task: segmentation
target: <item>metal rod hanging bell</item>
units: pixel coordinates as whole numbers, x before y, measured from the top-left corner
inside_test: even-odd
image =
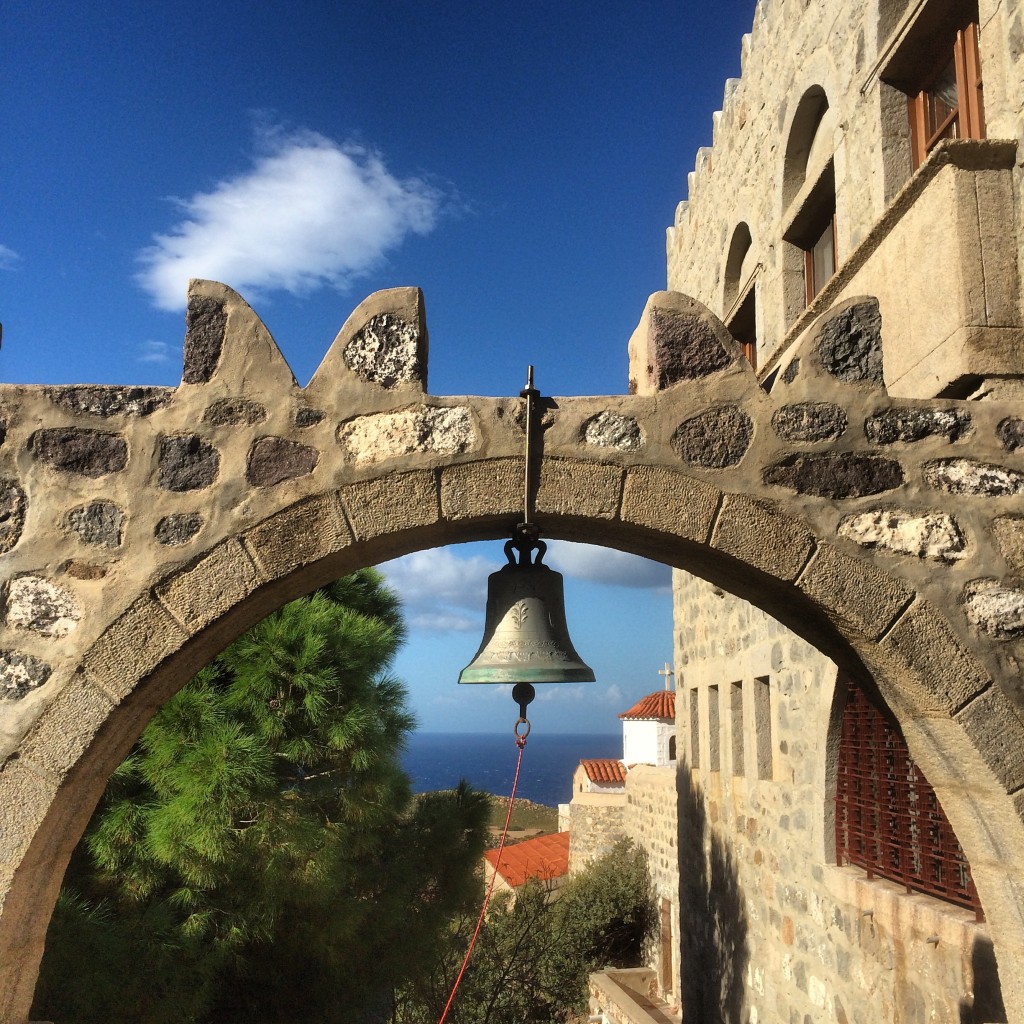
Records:
[[[509,563],[489,576],[484,638],[473,660],[460,674],[459,684],[571,683],[596,681],[593,670],[584,663],[574,648],[566,625],[562,575],[541,562],[546,546],[539,540],[528,546],[509,541],[504,548]],[[519,550],[519,562],[513,556],[513,550]],[[538,554],[533,561],[530,556],[534,548]]]

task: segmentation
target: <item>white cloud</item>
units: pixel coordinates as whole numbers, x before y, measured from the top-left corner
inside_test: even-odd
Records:
[[[176,361],[181,362],[181,349],[176,349],[164,341],[146,340],[138,348],[137,361],[145,363],[164,364],[170,364]]]
[[[564,541],[556,541],[550,543],[550,550],[545,562],[566,575],[593,582],[639,589],[669,590],[671,582],[671,569],[666,565],[613,549]]]
[[[480,621],[465,615],[447,611],[413,612],[407,619],[411,628],[429,632],[466,632],[480,629]]]
[[[602,696],[605,703],[617,706],[621,704],[624,700],[624,696],[620,687],[616,684],[612,684],[602,689]]]
[[[13,270],[21,260],[20,254],[0,243],[0,270]]]
[[[220,181],[210,190],[176,202],[183,217],[167,234],[154,235],[154,244],[138,254],[143,268],[136,280],[162,310],[179,310],[184,304],[189,277],[213,278],[250,293],[280,289],[299,295],[324,285],[341,289],[377,264],[410,233],[426,234],[435,224],[440,198],[436,189],[418,178],[398,179],[389,172],[379,155],[361,146],[340,144],[311,131],[287,132],[272,129],[262,132],[262,153],[247,172]]]
[[[461,557],[448,548],[438,548],[413,553],[380,566],[390,584],[402,598],[411,628],[438,632],[449,631],[467,632],[482,629],[485,604],[487,576],[499,566],[480,556]]]

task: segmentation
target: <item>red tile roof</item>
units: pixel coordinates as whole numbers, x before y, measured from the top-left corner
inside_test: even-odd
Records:
[[[675,719],[675,692],[662,690],[648,695],[643,698],[628,710],[617,717],[623,720],[646,719]]]
[[[504,849],[498,871],[510,887],[515,888],[525,883],[528,878],[535,878],[542,881],[560,877],[568,872],[569,848],[569,832],[560,832],[530,839]],[[497,863],[498,849],[486,850],[484,855],[493,868]]]
[[[581,759],[580,765],[585,768],[588,777],[592,782],[624,784],[626,779],[626,769],[620,760],[606,758],[604,759]]]

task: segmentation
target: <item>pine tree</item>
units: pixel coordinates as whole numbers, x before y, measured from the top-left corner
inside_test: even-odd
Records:
[[[402,684],[387,673],[405,632],[398,602],[374,570],[364,570],[278,610],[224,651],[160,709],[115,774],[72,862],[49,935],[34,1016],[161,1024],[165,1021],[348,1021],[386,1018],[392,993],[452,914],[477,895],[473,871],[483,846],[488,811],[487,798],[466,788],[413,801],[398,756],[413,723]],[[145,981],[127,983],[116,950],[146,971]],[[73,965],[88,963],[88,984]]]

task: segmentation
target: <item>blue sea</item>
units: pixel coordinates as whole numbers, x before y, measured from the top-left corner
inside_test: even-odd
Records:
[[[511,731],[502,734],[416,733],[410,739],[402,760],[403,766],[412,779],[414,793],[453,788],[463,778],[475,787],[497,795],[509,796],[519,751]],[[553,807],[571,800],[573,774],[581,758],[622,757],[622,734],[539,734],[535,732],[527,739],[516,797]]]

